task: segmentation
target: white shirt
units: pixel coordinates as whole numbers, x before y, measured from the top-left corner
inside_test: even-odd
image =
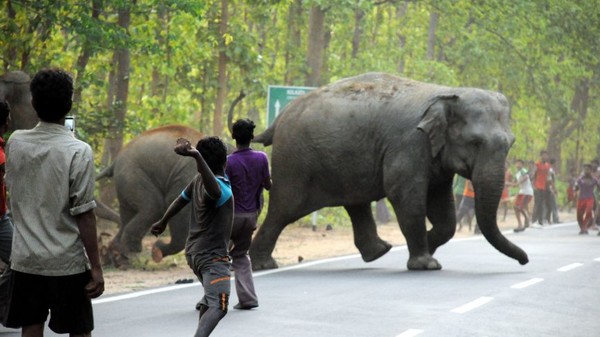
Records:
[[[525,168],[521,168],[516,174],[516,178],[517,182],[520,182],[519,188],[520,186],[519,194],[526,195],[533,195],[533,188],[529,177],[528,172]],[[522,182],[519,181],[524,177],[525,177]]]

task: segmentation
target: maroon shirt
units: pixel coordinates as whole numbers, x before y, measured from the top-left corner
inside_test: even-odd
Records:
[[[253,213],[258,211],[261,206],[261,197],[264,186],[264,182],[270,177],[268,159],[265,153],[247,148],[238,150],[228,156],[226,171],[227,176],[231,183],[235,204],[234,208],[236,213]]]

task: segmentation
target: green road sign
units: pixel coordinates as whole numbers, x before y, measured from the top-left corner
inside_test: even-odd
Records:
[[[283,86],[275,86],[269,85],[268,89],[267,108],[267,126],[271,125],[277,116],[284,107],[286,105],[294,99],[311,91],[317,89],[314,87],[305,87]]]

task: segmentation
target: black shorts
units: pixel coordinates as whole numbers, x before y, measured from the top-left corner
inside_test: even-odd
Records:
[[[6,326],[15,328],[32,325],[43,324],[46,320],[50,310],[50,317],[49,328],[56,333],[82,334],[91,332],[94,327],[91,301],[85,294],[85,287],[91,278],[89,271],[79,274],[64,276],[43,276],[13,271],[15,277],[10,309]]]

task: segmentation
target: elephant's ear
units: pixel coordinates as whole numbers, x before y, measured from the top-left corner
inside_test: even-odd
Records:
[[[446,142],[446,134],[448,123],[447,119],[448,115],[447,112],[449,111],[448,100],[454,100],[459,97],[456,95],[441,95],[435,97],[425,112],[417,128],[427,134],[431,145],[431,153],[432,157],[436,157]]]

